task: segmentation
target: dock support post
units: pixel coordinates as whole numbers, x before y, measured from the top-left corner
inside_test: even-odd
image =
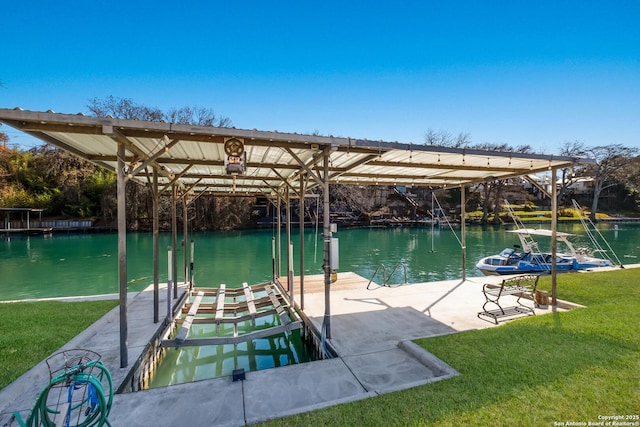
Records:
[[[172,279],[173,271],[172,273],[173,259],[172,247],[168,245],[167,250],[167,269],[168,273],[167,278],[167,313],[166,322],[168,326],[172,320],[172,312],[171,308],[172,304]]]
[[[465,219],[466,213],[466,196],[465,192],[466,190],[464,184],[461,187],[461,223],[462,257],[462,280],[465,281],[466,279],[466,223]]]
[[[182,199],[182,204],[183,226],[183,238],[182,242],[183,254],[183,276],[185,285],[188,281],[188,270],[187,257],[188,249],[187,245],[188,239],[188,217],[187,213],[188,205],[186,200],[187,194],[183,194]]]
[[[278,193],[277,204],[276,208],[277,210],[277,228],[276,232],[277,260],[277,267],[276,271],[277,277],[281,277],[281,197]]]
[[[172,267],[172,273],[171,279],[173,286],[173,298],[177,299],[178,295],[177,290],[177,279],[176,281],[177,273],[177,188],[175,184],[172,187],[172,246],[173,250]]]
[[[126,185],[125,146],[122,141],[118,141],[117,146],[117,207],[118,229],[118,267],[119,289],[120,352],[120,367],[124,368],[128,366],[128,344],[127,340],[128,336],[127,299],[127,277],[126,242]]]
[[[153,266],[154,318],[154,323],[159,323],[159,204],[158,181],[158,173],[157,168],[154,167],[153,171],[152,194],[153,236]]]
[[[557,280],[556,282],[557,266],[556,258],[557,250],[557,196],[556,173],[556,168],[551,169],[551,204],[552,210],[551,227],[552,231],[551,242],[552,264],[551,269],[552,291],[552,306],[557,306]]]
[[[292,269],[292,255],[291,251],[292,247],[291,242],[291,215],[290,192],[288,184],[285,190],[285,200],[286,230],[287,263],[287,285],[289,292],[291,298],[293,294],[293,284],[292,277],[290,273]]]
[[[300,220],[299,225],[300,229],[299,250],[300,265],[299,269],[300,293],[299,300],[300,298],[300,308],[304,311],[304,238],[305,222],[304,220],[305,216],[304,212],[305,202],[305,195],[306,191],[305,187],[305,183],[303,175],[301,173],[300,177],[299,204],[299,216]]]
[[[323,176],[323,227],[324,249],[324,265],[325,305],[325,310],[323,322],[323,327],[325,331],[325,337],[331,340],[330,309],[330,296],[331,274],[330,243],[331,245],[330,218],[329,183],[329,166],[330,146],[324,147]]]
[[[275,283],[276,275],[276,251],[275,236],[273,236],[272,239],[272,279]]]

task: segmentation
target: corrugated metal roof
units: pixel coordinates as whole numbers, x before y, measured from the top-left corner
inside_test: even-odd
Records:
[[[451,187],[540,172],[554,168],[560,168],[589,160],[566,157],[452,148],[392,142],[376,141],[229,128],[222,128],[94,117],[46,112],[24,111],[20,109],[0,109],[0,120],[8,125],[100,165],[115,170],[117,163],[116,155],[118,142],[124,143],[126,148],[126,163],[135,180],[147,182],[149,173],[155,168],[160,171],[159,183],[162,187],[175,179],[195,192],[211,192],[219,194],[270,194],[286,187],[285,180],[297,186],[301,176],[307,176],[311,173],[321,176],[324,149],[328,150],[330,183],[396,185]],[[236,138],[244,143],[247,165],[245,173],[237,176],[228,175],[225,168],[225,141],[230,138]]]

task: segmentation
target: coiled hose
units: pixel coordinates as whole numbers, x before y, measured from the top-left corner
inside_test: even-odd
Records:
[[[113,400],[112,378],[106,367],[99,361],[90,361],[90,362],[74,366],[65,370],[52,378],[47,386],[41,391],[31,412],[25,422],[18,412],[14,413],[15,418],[22,427],[54,427],[62,425],[66,427],[89,427],[110,426],[108,419]],[[55,389],[58,393],[50,393]],[[60,417],[64,417],[61,423]]]

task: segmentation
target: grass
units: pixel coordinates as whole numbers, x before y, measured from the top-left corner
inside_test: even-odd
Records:
[[[34,366],[49,356],[117,305],[117,301],[62,302],[54,301],[38,302],[8,303],[0,304],[0,371],[0,389],[5,387]]]
[[[522,223],[532,222],[534,223],[551,221],[552,213],[550,210],[527,210],[524,205],[511,205],[514,214]],[[589,210],[580,212],[573,208],[562,208],[558,210],[558,221],[577,221],[581,218],[587,218],[590,214]],[[466,214],[465,217],[469,220],[476,221],[480,221],[483,215],[482,211],[474,211]],[[512,221],[508,213],[505,211],[500,214],[501,222],[510,222]],[[607,213],[596,213],[596,219],[601,220],[612,219]],[[492,222],[494,218],[494,214],[490,212],[487,221]]]
[[[637,318],[640,311],[640,284],[637,279],[637,268],[598,273],[558,275],[558,298],[588,306],[570,311],[520,319],[493,328],[419,340],[417,344],[434,354],[462,373],[459,377],[431,384],[273,421],[263,424],[270,426],[364,426],[368,425],[455,426],[465,425],[484,426],[536,426],[570,422],[598,422],[598,415],[637,415],[640,408],[640,325]],[[541,278],[541,289],[550,289],[550,277]]]

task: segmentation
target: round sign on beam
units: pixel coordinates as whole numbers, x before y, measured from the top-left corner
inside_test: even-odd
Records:
[[[226,154],[225,161],[225,168],[228,175],[240,175],[244,173],[246,164],[244,153],[244,145],[243,141],[237,138],[228,138],[224,144],[224,149]]]

